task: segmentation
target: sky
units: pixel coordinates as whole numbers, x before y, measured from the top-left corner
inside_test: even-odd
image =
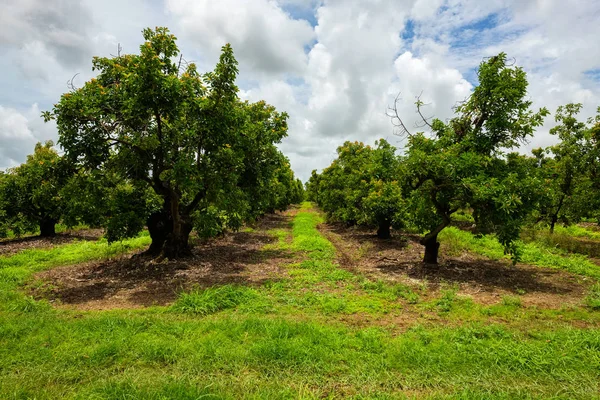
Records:
[[[477,67],[483,59],[504,52],[528,73],[528,94],[535,109],[545,105],[553,113],[560,104],[583,102],[582,118],[593,115],[600,102],[600,0],[177,0],[0,0],[0,170],[23,163],[38,141],[58,140],[56,125],[42,122],[41,111],[50,110],[68,88],[69,79],[78,87],[95,75],[91,69],[91,57],[116,55],[119,43],[123,53],[138,53],[144,27],[167,26],[176,36],[185,60],[196,63],[200,72],[212,71],[218,59],[221,46],[230,42],[239,63],[240,98],[252,101],[264,100],[289,114],[289,136],[278,146],[287,155],[296,174],[305,182],[313,169],[322,170],[336,157],[336,148],[348,140],[370,143],[383,137],[401,150],[406,141],[396,133],[386,111],[399,93],[398,109],[409,129],[418,121],[414,105],[416,95],[428,104],[424,113],[444,120],[452,116],[452,106],[468,97],[477,81]],[[554,143],[556,139],[548,133],[555,121],[551,115],[522,151]]]

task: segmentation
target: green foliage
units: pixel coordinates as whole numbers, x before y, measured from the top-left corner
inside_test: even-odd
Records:
[[[287,133],[287,115],[262,101],[253,104],[239,100],[235,82],[238,70],[231,45],[224,45],[215,71],[201,75],[193,62],[180,69],[176,38],[165,28],[143,30],[144,41],[139,54],[93,59],[93,68],[99,74],[79,88],[63,95],[52,111],[43,113],[46,120],[56,119],[60,137],[59,141],[70,161],[90,171],[100,170],[129,182],[114,197],[118,210],[129,198],[132,204],[104,223],[110,228],[112,240],[134,235],[146,221],[153,239],[153,248],[173,257],[187,252],[189,231],[194,227],[198,227],[204,213],[216,208],[228,217],[217,219],[222,225],[216,229],[200,227],[203,233],[238,228],[242,221],[252,219],[273,207],[280,209],[301,196],[296,191],[296,182],[286,160],[275,146]],[[139,203],[148,202],[148,196],[157,198],[159,207],[141,207]],[[281,187],[289,189],[284,196],[280,194]]]
[[[399,160],[395,153],[396,149],[387,142],[382,139],[376,142],[376,149],[358,142],[347,142],[337,150],[338,158],[318,176],[314,170],[307,185],[307,192],[327,214],[328,219],[353,224],[362,224],[379,227],[378,234],[382,237],[389,237],[389,226],[402,227],[405,209],[401,186],[399,182]]]
[[[583,218],[596,216],[600,207],[600,202],[596,199],[600,185],[597,174],[600,169],[597,140],[592,133],[592,124],[600,122],[600,114],[586,124],[577,120],[577,115],[582,108],[582,104],[568,104],[558,107],[555,117],[557,125],[549,132],[559,138],[559,143],[544,149],[537,149],[533,151],[535,157],[532,167],[543,182],[543,192],[536,218],[537,222],[542,221],[549,225],[552,233],[557,222],[568,224],[578,222]]]
[[[521,170],[513,168],[511,162],[515,157],[503,157],[504,150],[515,146],[532,136],[535,128],[541,125],[548,110],[542,109],[535,113],[530,110],[531,102],[525,99],[527,84],[525,74],[521,68],[508,66],[506,62],[506,55],[502,53],[481,63],[478,73],[479,84],[467,100],[456,108],[456,116],[446,123],[436,119],[431,122],[425,121],[432,131],[432,138],[420,133],[409,135],[407,153],[402,163],[412,224],[427,232],[422,241],[426,248],[426,261],[437,262],[437,236],[451,221],[451,215],[460,209],[472,207],[476,223],[482,229],[495,232],[507,251],[519,258],[514,241],[518,238],[521,225],[536,203],[539,182]],[[416,106],[420,113],[423,103],[419,100]],[[398,117],[397,122],[404,125]]]
[[[38,143],[35,147],[34,153],[28,156],[26,162],[19,166],[8,170],[0,179],[0,213],[3,217],[0,221],[0,237],[7,235],[9,230],[17,236],[27,233],[34,233],[41,229],[41,235],[50,236],[55,233],[55,226],[62,217],[65,207],[65,194],[62,192],[70,177],[70,171],[64,159],[57,154],[52,142],[48,141],[44,144]]]

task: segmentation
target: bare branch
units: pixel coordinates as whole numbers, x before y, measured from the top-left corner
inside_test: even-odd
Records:
[[[180,58],[178,64],[177,72],[177,76],[179,76],[180,68],[181,70],[181,65],[183,58],[183,54],[180,54]]]
[[[421,99],[421,97],[423,93],[423,90],[418,97],[417,95],[416,108],[417,106],[417,112],[421,118],[422,119],[422,123],[420,124],[416,122],[415,123],[415,127],[418,128],[422,128],[426,126],[433,130],[433,128],[430,122],[429,121],[434,117],[432,116],[426,117],[422,114],[421,107],[424,106],[430,105],[432,103],[424,103]]]
[[[402,137],[405,136],[412,136],[412,134],[407,128],[399,114],[397,106],[400,100],[400,92],[395,98],[393,106],[389,107],[387,111],[386,110],[386,115],[390,118],[393,125],[396,129],[394,134]]]
[[[74,80],[79,74],[80,73],[76,73],[71,79],[67,81],[67,86],[71,91],[75,91],[78,89],[74,84]]]

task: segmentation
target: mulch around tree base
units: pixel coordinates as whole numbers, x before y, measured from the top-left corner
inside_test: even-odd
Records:
[[[127,255],[113,260],[61,267],[38,273],[28,287],[35,298],[47,298],[52,302],[71,308],[97,310],[121,308],[137,308],[155,305],[166,305],[173,302],[180,291],[196,287],[203,288],[221,284],[260,285],[267,281],[280,279],[287,276],[285,265],[291,262],[291,254],[278,250],[264,249],[265,245],[272,243],[276,240],[266,230],[289,226],[291,219],[289,212],[266,216],[258,223],[254,231],[231,233],[223,237],[204,241],[196,240],[191,257],[180,260],[158,262],[144,257]]]
[[[440,250],[439,265],[426,265],[421,262],[423,255],[423,247],[419,244],[417,235],[405,235],[395,232],[393,239],[383,240],[377,239],[373,230],[357,227],[348,227],[341,224],[322,224],[319,228],[328,239],[337,247],[340,266],[365,275],[372,279],[416,285],[425,285],[434,293],[444,287],[458,287],[458,294],[467,295],[477,302],[483,304],[493,304],[502,301],[503,296],[511,295],[520,297],[524,305],[533,305],[548,308],[560,308],[567,305],[580,305],[587,294],[590,285],[594,283],[593,279],[571,274],[564,271],[523,264],[512,265],[509,260],[494,261],[475,254],[464,253],[456,257],[445,257],[443,245]]]

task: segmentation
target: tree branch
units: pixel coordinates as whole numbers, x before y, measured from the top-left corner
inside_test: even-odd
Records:
[[[410,132],[407,128],[399,114],[397,107],[398,102],[400,101],[400,97],[401,93],[399,93],[395,98],[393,106],[389,107],[387,111],[386,110],[386,115],[390,118],[394,127],[398,129],[393,133],[401,137],[406,135],[410,137],[414,135]]]
[[[420,128],[422,128],[426,126],[433,130],[433,128],[429,121],[433,118],[433,116],[427,117],[426,117],[422,114],[421,107],[425,105],[429,105],[432,103],[424,103],[424,102],[420,100],[423,93],[422,91],[421,93],[417,98],[416,104],[417,108],[417,112],[421,118],[423,122],[422,124],[415,123],[415,127]]]

